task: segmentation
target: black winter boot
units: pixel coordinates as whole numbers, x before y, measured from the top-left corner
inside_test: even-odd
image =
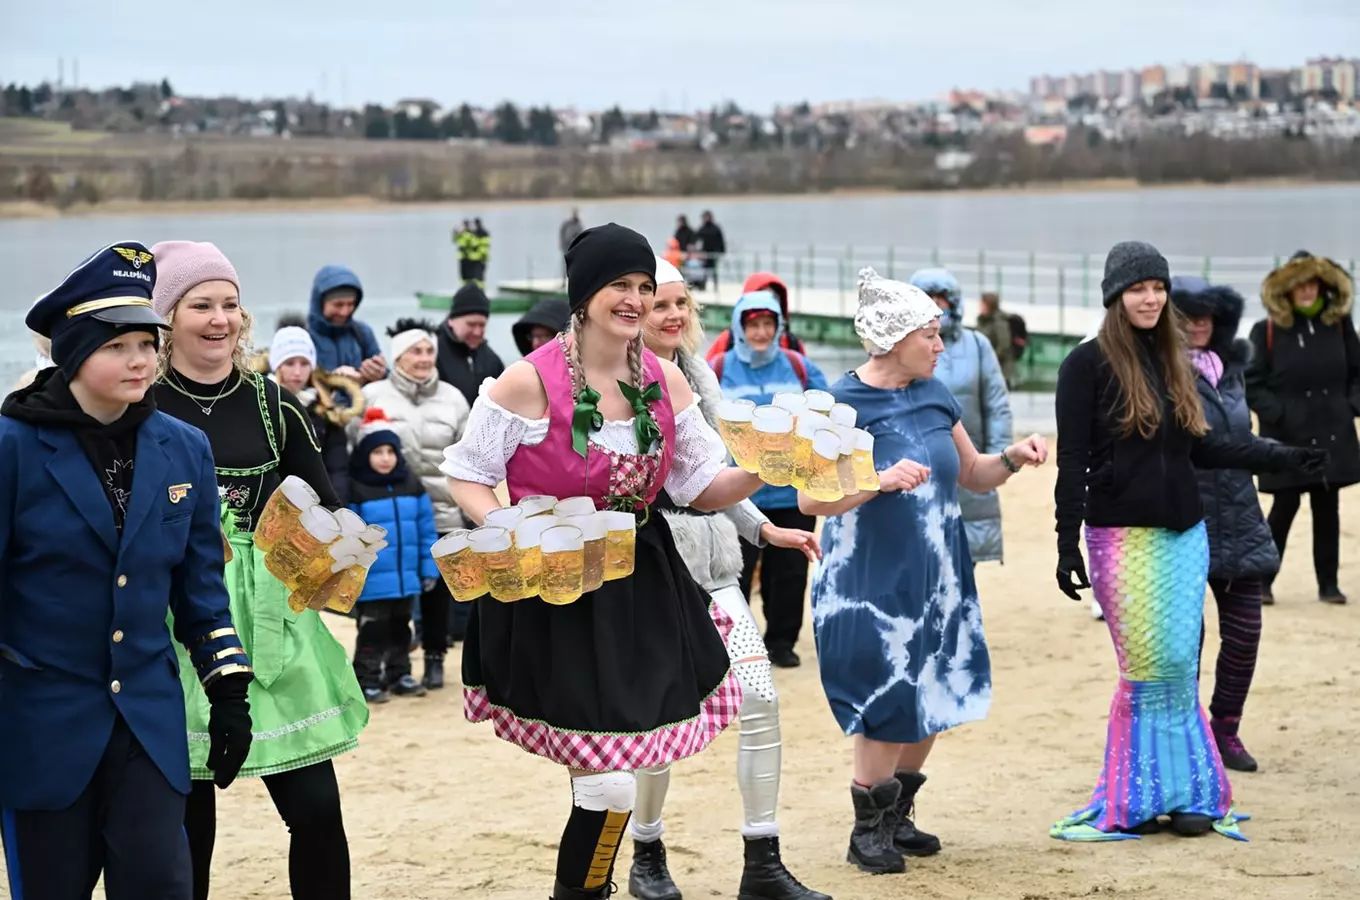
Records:
[[[894,840],[897,849],[905,856],[927,856],[940,852],[941,844],[937,837],[916,828],[912,819],[916,794],[926,781],[926,776],[918,772],[898,772],[895,777],[901,785],[901,792],[896,804],[897,821]]]
[[[668,870],[664,845],[660,839],[653,841],[642,841],[634,840],[633,860],[629,878],[629,894],[639,900],[682,900],[682,895],[674,883]]]
[[[421,682],[427,689],[432,690],[442,689],[445,685],[444,672],[444,654],[426,653],[424,659],[424,669]]]
[[[782,862],[778,837],[745,838],[745,863],[737,900],[833,900],[830,896],[804,887],[786,868]]]
[[[894,838],[897,822],[895,810],[902,786],[898,780],[892,779],[867,789],[852,782],[852,799],[855,811],[855,820],[846,861],[871,874],[903,873],[906,869],[906,862],[901,852],[895,847]]]

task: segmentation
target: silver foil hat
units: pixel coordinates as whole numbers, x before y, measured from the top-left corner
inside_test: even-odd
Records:
[[[858,308],[854,320],[856,334],[871,345],[870,354],[880,355],[889,351],[904,337],[913,331],[925,327],[941,316],[941,310],[925,292],[915,286],[899,281],[882,278],[870,266],[859,271],[858,286]]]

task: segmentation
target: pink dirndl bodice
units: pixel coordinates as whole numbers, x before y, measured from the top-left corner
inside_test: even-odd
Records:
[[[649,350],[643,349],[644,388],[654,382],[660,384],[662,399],[651,405],[651,412],[661,432],[660,453],[647,455],[648,448],[639,448],[638,454],[619,454],[590,442],[585,460],[572,447],[573,390],[571,373],[561,342],[549,341],[524,358],[538,373],[547,394],[549,426],[546,438],[537,445],[519,447],[506,464],[506,480],[511,502],[516,504],[523,496],[549,495],[561,498],[589,496],[601,510],[610,498],[637,496],[650,505],[662,489],[672,463],[675,441],[675,419],[664,373],[656,356]]]

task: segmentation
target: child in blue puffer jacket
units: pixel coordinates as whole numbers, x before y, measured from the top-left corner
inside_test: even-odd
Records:
[[[431,589],[439,575],[428,549],[437,541],[433,507],[419,476],[407,467],[397,435],[382,409],[370,408],[365,414],[349,464],[351,508],[367,522],[387,529],[387,544],[371,568],[358,604],[358,632],[354,663],[355,673],[369,703],[387,702],[391,693],[401,696],[423,696],[427,689],[412,677],[410,659],[412,602],[424,591]]]

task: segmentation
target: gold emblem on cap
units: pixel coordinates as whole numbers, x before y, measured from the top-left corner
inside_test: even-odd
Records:
[[[144,264],[153,261],[153,255],[147,251],[115,246],[112,248],[114,252],[120,255],[133,265],[134,268],[139,268]]]
[[[66,311],[66,317],[70,318],[87,313],[110,308],[132,306],[154,308],[150,300],[132,297],[119,297],[90,301],[73,306]]]

